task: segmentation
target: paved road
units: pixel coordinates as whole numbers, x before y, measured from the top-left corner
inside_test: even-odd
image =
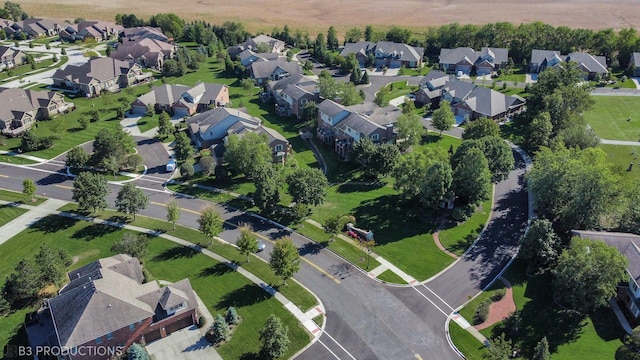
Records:
[[[231,208],[220,207],[223,217],[231,224],[250,223],[261,236],[270,239],[291,235],[304,258],[300,272],[295,277],[320,297],[327,312],[327,322],[325,332],[318,341],[298,358],[303,359],[459,359],[458,355],[449,347],[443,330],[446,317],[457,306],[479,291],[505,263],[514,250],[508,246],[514,244],[526,222],[526,194],[520,189],[522,172],[520,166],[507,181],[498,184],[496,192],[497,208],[494,214],[496,218],[485,232],[477,248],[436,279],[425,285],[420,284],[410,287],[396,287],[383,285],[371,279],[367,275],[329,251],[319,248],[316,244],[301,236],[278,228]],[[36,180],[39,195],[71,201],[72,181],[62,174],[61,159],[57,159],[46,164],[29,167],[0,164],[1,187],[21,192],[24,177]],[[175,198],[183,209],[180,224],[197,228],[198,212],[211,203],[198,199],[176,198],[163,190],[161,182],[169,175],[158,172],[134,181],[150,198],[150,205],[141,214],[162,219],[166,216],[166,204]],[[155,155],[148,157],[148,166],[163,161],[168,154],[155,146],[161,146],[148,139],[141,146],[148,146]],[[225,240],[234,241],[238,235],[237,229],[228,225],[220,236]],[[108,202],[112,207],[120,185],[112,184]],[[267,258],[272,246],[267,242],[267,249],[259,255]]]

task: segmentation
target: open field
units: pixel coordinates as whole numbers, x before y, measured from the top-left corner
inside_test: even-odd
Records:
[[[300,29],[312,32],[325,31],[332,24],[342,33],[352,26],[379,25],[386,28],[394,24],[419,29],[456,22],[461,23],[481,24],[508,21],[516,24],[542,21],[551,25],[597,29],[613,28],[619,29],[640,24],[640,7],[637,0],[565,0],[561,1],[541,0],[397,0],[392,2],[381,0],[354,0],[347,2],[336,0],[309,0],[305,1],[259,0],[238,1],[232,0],[205,0],[176,2],[168,0],[142,0],[135,2],[120,0],[107,1],[89,0],[81,2],[74,0],[21,0],[20,5],[29,15],[54,17],[72,20],[78,17],[92,19],[113,20],[116,13],[131,13],[147,18],[156,13],[173,13],[190,20],[203,20],[213,23],[221,23],[225,21],[242,21],[249,31],[270,31],[287,23],[292,29]]]
[[[587,122],[601,138],[606,139],[615,140],[638,141],[640,138],[640,103],[637,97],[633,96],[592,96],[594,103],[593,107],[584,114]]]

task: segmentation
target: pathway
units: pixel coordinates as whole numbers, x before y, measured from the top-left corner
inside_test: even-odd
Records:
[[[492,302],[490,305],[489,312],[487,319],[482,323],[474,327],[478,330],[482,330],[489,327],[498,322],[510,316],[514,312],[516,311],[516,307],[515,303],[513,299],[513,294],[512,287],[508,280],[501,276],[500,280],[504,283],[506,292],[502,299],[496,302]]]
[[[49,199],[38,206],[34,206],[23,204],[17,206],[29,211],[0,228],[0,245],[42,218],[51,215],[57,215],[90,222],[122,228],[163,238],[201,253],[213,259],[230,267],[260,287],[278,300],[303,326],[313,336],[313,340],[308,346],[312,345],[322,334],[323,330],[313,321],[313,317],[325,313],[324,306],[318,297],[314,295],[319,305],[306,314],[288,299],[267,283],[253,274],[229,260],[209,250],[203,248],[198,245],[168,234],[140,227],[86,216],[57,210],[69,202],[61,200]],[[215,238],[221,243],[230,244],[222,239]],[[0,205],[12,203],[0,200]]]

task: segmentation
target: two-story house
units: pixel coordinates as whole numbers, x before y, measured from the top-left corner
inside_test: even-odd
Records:
[[[142,38],[135,41],[126,41],[119,45],[116,50],[109,55],[112,58],[138,64],[144,67],[158,70],[162,70],[165,60],[169,59],[173,59],[176,53],[176,49],[174,45],[152,38]]]
[[[276,81],[292,75],[304,73],[299,63],[294,61],[290,62],[284,59],[279,59],[271,61],[265,61],[260,59],[250,64],[249,69],[249,74],[257,86],[263,85],[269,81]]]
[[[37,91],[18,88],[0,88],[0,130],[3,135],[12,136],[17,136],[24,133],[34,126],[35,122],[39,120],[48,119],[58,114],[67,112],[75,109],[74,104],[66,102],[61,94],[54,92]]]
[[[116,92],[123,88],[136,84],[152,76],[151,73],[143,73],[140,65],[107,57],[93,57],[86,63],[79,65],[69,65],[62,69],[58,70],[52,75],[53,87],[63,89],[69,90],[75,93],[79,92],[87,97],[93,97],[98,96],[103,92]]]
[[[318,103],[319,99],[319,90],[317,80],[301,74],[296,74],[277,81],[271,81],[266,84],[264,96],[272,98],[274,100],[277,112],[282,116],[289,116],[293,115],[299,118],[302,116],[302,111],[305,105],[310,101]]]
[[[227,85],[214,83],[199,83],[192,87],[181,85],[171,85],[167,84],[155,87],[149,92],[137,98],[132,104],[132,112],[140,114],[144,114],[149,106],[153,107],[155,112],[160,112],[165,111],[174,116],[189,116],[198,112],[202,112],[213,107],[221,107],[226,106],[229,102],[229,89]]]
[[[481,117],[487,117],[496,120],[502,120],[510,117],[523,111],[526,100],[518,96],[509,96],[485,87],[476,85],[462,81],[453,80],[447,82],[442,88],[442,94],[441,99],[449,102],[456,117],[456,121],[460,123],[466,120],[474,120]]]
[[[94,360],[109,359],[113,354],[111,350],[124,349],[135,342],[147,343],[165,337],[178,330],[197,323],[197,300],[188,278],[162,287],[154,281],[145,283],[141,265],[138,259],[121,254],[98,260],[73,271],[68,274],[70,282],[61,289],[58,295],[44,301],[44,306],[24,324],[32,348],[45,346],[56,347],[63,349],[58,359],[79,360],[90,359]],[[101,346],[104,351],[99,353],[85,350]]]
[[[532,73],[539,73],[543,71],[547,68],[551,68],[559,65],[564,62],[564,60],[560,52],[555,50],[545,50],[533,49],[532,51],[531,58],[529,64],[529,71]]]
[[[0,46],[0,70],[9,69],[22,65],[26,62],[26,56],[23,52],[16,48],[7,46]]]
[[[468,47],[459,47],[454,49],[449,49],[443,48],[440,53],[439,60],[439,64],[442,70],[449,73],[454,73],[458,75],[471,75],[473,71],[477,76],[486,75],[490,75],[494,73],[501,67],[505,66],[508,61],[508,50],[505,48],[482,47],[480,52]]]
[[[451,76],[441,71],[435,70],[431,70],[427,75],[420,80],[418,90],[414,93],[415,97],[415,103],[423,105],[434,105],[438,103],[442,94],[442,89],[447,82],[451,80]]]
[[[355,43],[346,43],[340,55],[345,57],[354,53],[361,67],[364,67],[369,55],[372,54],[375,60],[374,66],[378,68],[398,68],[403,66],[411,68],[421,67],[424,53],[424,48],[411,46],[406,44],[384,41],[380,41],[375,43],[366,41],[362,41]]]
[[[548,68],[559,66],[566,62],[574,62],[578,64],[579,69],[584,72],[584,79],[587,80],[593,79],[598,75],[603,76],[608,74],[606,59],[604,56],[595,56],[587,53],[579,52],[574,52],[567,55],[561,55],[559,51],[551,50],[542,50],[534,49],[532,52],[529,68],[531,73],[539,73]]]
[[[285,42],[274,38],[267,35],[262,34],[253,38],[249,38],[244,42],[240,44],[233,46],[228,47],[228,52],[231,58],[234,59],[241,53],[246,50],[251,50],[255,52],[261,52],[280,53],[285,50]]]

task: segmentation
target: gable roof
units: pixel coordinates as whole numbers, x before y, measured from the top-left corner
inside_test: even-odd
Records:
[[[234,117],[235,121],[231,126],[232,126],[239,122],[243,122],[242,126],[248,126],[253,128],[257,128],[261,124],[261,120],[237,109],[221,108],[215,108],[193,116],[186,120],[190,130],[193,134],[203,133],[207,131],[209,128],[214,127],[230,117]]]
[[[628,262],[627,271],[636,283],[640,285],[640,236],[635,234],[626,233],[610,232],[585,231],[579,230],[571,230],[572,234],[586,239],[603,241],[608,245],[617,248],[619,252],[627,258]]]
[[[265,78],[269,78],[278,68],[289,74],[298,74],[302,73],[302,68],[298,62],[290,62],[286,60],[282,59],[271,61],[256,61],[251,64],[251,71],[254,78],[258,79]]]
[[[159,57],[169,57],[174,52],[175,48],[174,46],[165,42],[150,38],[143,38],[136,41],[126,41],[119,45],[117,49],[109,55],[110,57],[121,60],[127,60],[138,59],[142,57],[149,59],[156,59]]]
[[[340,113],[348,111],[345,107],[329,99],[327,99],[318,104],[318,111],[332,118]]]
[[[6,57],[9,56],[13,58],[17,56],[22,53],[19,49],[13,47],[7,46],[0,46],[0,58]]]
[[[511,101],[507,101],[508,96],[496,91],[480,86],[478,86],[473,89],[463,101],[471,110],[485,116],[493,117],[507,111]]]
[[[418,85],[421,87],[427,86],[431,89],[435,89],[444,86],[446,82],[450,80],[450,76],[442,71],[436,70],[432,70],[421,79]]]
[[[199,83],[194,86],[190,87],[183,85],[174,85],[164,84],[159,86],[153,87],[151,91],[137,98],[136,102],[140,102],[145,105],[153,105],[157,104],[166,105],[172,105],[180,102],[186,107],[193,107],[199,104],[203,104],[208,105],[215,101],[223,90],[227,86],[223,84],[211,83]],[[189,95],[197,102],[193,103],[188,102],[183,95]]]
[[[242,44],[243,48],[248,49],[257,50],[259,44],[266,44],[270,46],[275,50],[282,49],[285,45],[284,41],[276,39],[272,37],[262,34],[250,39],[249,39]]]
[[[273,91],[283,90],[290,85],[296,85],[308,91],[312,91],[316,89],[318,85],[318,81],[305,75],[299,73],[297,74],[292,74],[292,75],[276,81],[269,81],[268,84],[269,88]]]
[[[447,82],[443,88],[446,92],[450,94],[452,97],[462,99],[466,98],[474,89],[476,85],[467,82],[456,80],[452,80]]]
[[[68,79],[81,84],[88,84],[94,79],[103,82],[119,77],[121,75],[126,75],[133,67],[139,67],[139,65],[108,57],[93,57],[86,63],[79,65],[67,65],[64,69],[58,70],[52,75],[52,78],[57,79]]]
[[[594,56],[590,54],[581,52],[574,52],[567,55],[566,61],[574,61],[576,62],[588,71],[601,74],[605,74],[608,73],[606,62],[606,58],[603,56]]]
[[[533,49],[532,51],[530,64],[536,64],[541,65],[546,60],[548,61],[555,57],[561,57],[561,55],[560,51],[554,50],[547,50]]]
[[[0,87],[0,120],[9,120],[18,119],[22,117],[24,113],[36,110],[43,107],[47,107],[51,101],[58,93],[52,92],[28,90],[18,88],[4,88]]]
[[[407,61],[420,61],[424,53],[424,48],[411,46],[403,43],[399,43],[384,41],[380,41],[376,43],[364,41],[353,43],[347,43],[344,47],[340,54],[342,56],[346,56],[352,53],[365,55],[371,52],[379,52],[388,56],[396,56],[398,60]]]
[[[508,50],[504,48],[482,47],[480,51],[476,51],[472,48],[468,47],[459,47],[454,49],[441,49],[439,59],[439,63],[444,64],[456,64],[462,61],[466,61],[471,64],[475,64],[484,61],[494,64],[500,64],[508,61]],[[491,56],[494,60],[492,61],[487,60],[487,56]]]
[[[354,130],[363,135],[368,137],[374,132],[381,129],[384,130],[384,127],[372,121],[365,115],[358,113],[352,113],[339,123],[338,122],[337,127],[345,132],[347,127],[348,127]]]
[[[140,27],[124,28],[123,31],[123,37],[127,38],[130,41],[136,41],[141,40],[147,38],[159,40],[164,42],[168,42],[168,37],[162,32],[161,28],[157,27],[144,26]]]

